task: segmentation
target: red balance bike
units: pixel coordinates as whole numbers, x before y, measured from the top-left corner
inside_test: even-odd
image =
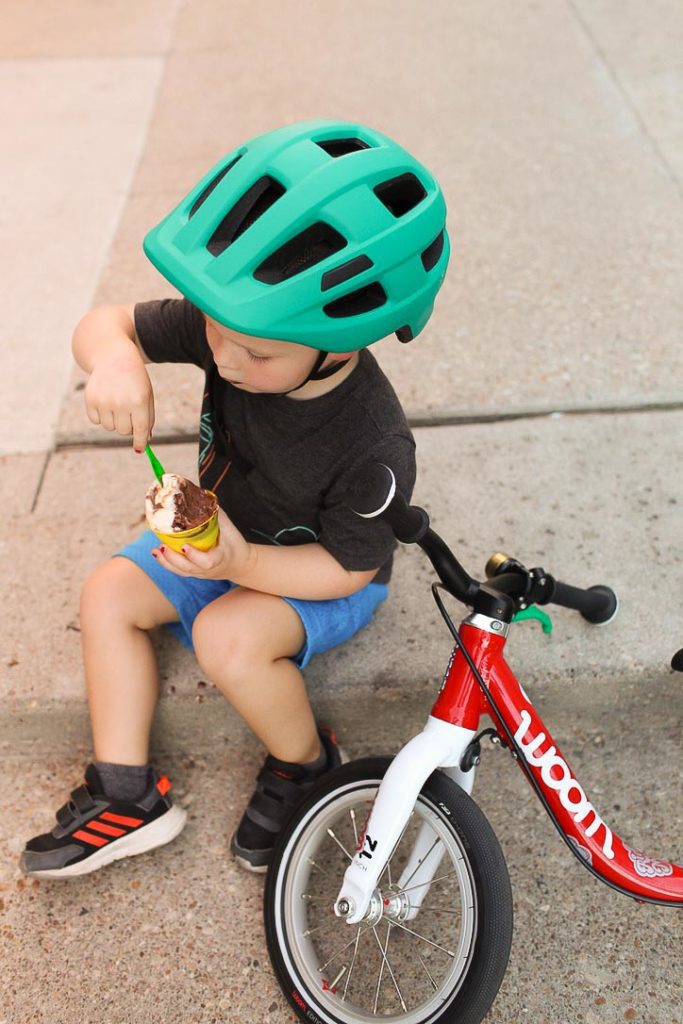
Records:
[[[492,828],[470,795],[484,736],[510,750],[570,851],[588,871],[625,896],[668,906],[683,906],[683,867],[647,855],[623,842],[603,821],[505,660],[504,649],[513,618],[522,610],[550,602],[577,610],[591,623],[607,623],[617,612],[617,597],[604,585],[582,590],[558,582],[541,568],[528,570],[515,559],[495,554],[486,566],[487,582],[479,583],[467,574],[442,539],[431,529],[425,510],[405,504],[388,467],[378,466],[355,490],[350,503],[361,516],[383,516],[401,542],[420,544],[441,580],[432,587],[434,597],[454,640],[452,655],[427,725],[393,758],[370,758],[350,763],[325,776],[295,813],[278,842],[268,877],[265,895],[265,925],[270,956],[283,991],[299,1017],[314,1024],[361,1024],[378,1019],[396,1024],[479,1024],[492,1004],[506,971],[512,936],[512,896],[506,864]],[[443,590],[473,610],[457,630],[442,601]],[[480,731],[481,715],[488,715],[493,726]]]

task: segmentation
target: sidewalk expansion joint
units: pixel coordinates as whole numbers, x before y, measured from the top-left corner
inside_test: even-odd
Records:
[[[575,407],[535,408],[477,413],[456,410],[437,413],[417,412],[407,417],[411,428],[436,428],[450,426],[486,425],[518,420],[553,419],[568,417],[627,415],[650,413],[673,413],[683,411],[683,399],[677,400]],[[131,443],[130,439],[122,437],[86,438],[82,436],[64,435],[57,439],[53,451],[58,452],[80,449],[107,449],[129,447]],[[196,431],[177,430],[173,432],[154,434],[154,446],[197,443],[200,437]]]
[[[548,419],[557,419],[568,417],[623,415],[658,412],[683,412],[683,400],[668,401],[660,402],[587,406],[582,407],[560,406],[550,409],[531,408],[505,411],[493,411],[489,413],[445,412],[437,414],[414,414],[408,417],[409,424],[413,428],[487,424],[519,420]]]

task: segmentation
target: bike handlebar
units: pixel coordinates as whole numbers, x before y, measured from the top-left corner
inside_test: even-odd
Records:
[[[579,611],[586,620],[594,624],[603,624],[611,620],[616,613],[618,603],[615,593],[609,588],[603,585],[595,585],[583,590],[555,580],[551,580],[554,585],[553,592],[546,602],[536,603],[552,603]]]
[[[397,487],[394,474],[385,464],[374,463],[357,476],[347,494],[348,504],[355,513],[364,518],[381,518],[390,525],[397,540],[403,543],[419,543],[429,527],[429,517],[426,511],[417,506],[410,506]]]
[[[376,463],[357,477],[348,493],[348,504],[362,518],[380,518],[390,526],[397,540],[403,543],[416,543],[425,551],[445,588],[458,600],[471,607],[479,607],[485,613],[508,619],[517,608],[530,604],[555,604],[576,610],[592,624],[606,623],[615,616],[618,605],[616,596],[610,588],[599,584],[586,589],[576,588],[556,580],[541,568],[529,570],[519,562],[501,553],[494,554],[487,564],[486,574],[490,582],[480,583],[469,575],[440,536],[431,529],[428,515],[423,508],[409,505],[397,487],[394,475],[390,468],[380,463]]]

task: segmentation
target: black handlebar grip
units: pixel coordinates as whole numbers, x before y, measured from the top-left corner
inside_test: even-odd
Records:
[[[609,587],[598,585],[583,590],[554,580],[554,588],[548,602],[576,610],[589,622],[593,624],[604,624],[610,621],[616,615],[618,608],[618,601],[615,593]]]
[[[352,510],[364,518],[381,518],[390,525],[397,539],[403,543],[414,543],[420,540],[429,529],[429,518],[424,510],[416,506],[410,506],[397,488],[393,471],[384,464],[375,463],[356,476],[347,494],[347,501]]]

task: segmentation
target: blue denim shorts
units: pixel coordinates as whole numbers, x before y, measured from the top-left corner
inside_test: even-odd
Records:
[[[293,660],[298,667],[304,668],[312,657],[346,641],[369,624],[376,609],[387,597],[388,589],[385,584],[371,583],[350,596],[328,600],[305,600],[283,597],[297,612],[302,622],[306,637],[303,647]],[[229,581],[177,576],[159,564],[151,554],[152,549],[159,546],[159,539],[150,531],[145,531],[142,535],[116,552],[114,556],[124,556],[138,565],[157,586],[178,612],[179,621],[165,625],[188,649],[193,650],[192,627],[195,618],[205,606],[231,590],[236,585]]]

